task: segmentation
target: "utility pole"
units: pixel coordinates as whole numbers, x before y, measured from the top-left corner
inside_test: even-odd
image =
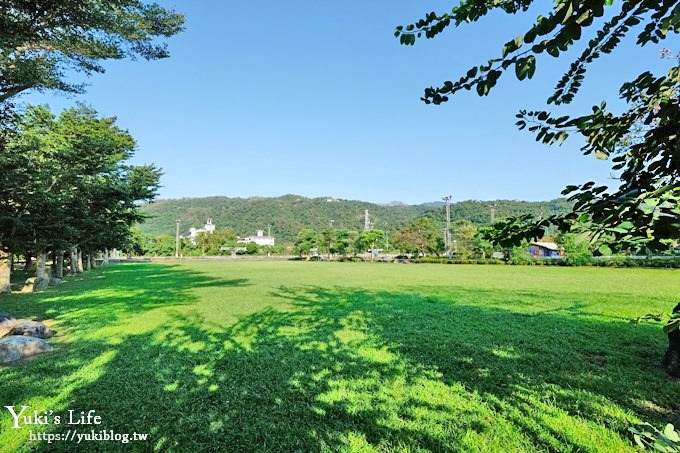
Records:
[[[450,205],[449,203],[452,197],[451,195],[442,197],[445,203],[446,215],[446,228],[444,238],[445,246],[447,250],[447,254],[450,256],[451,252],[450,245],[451,247],[450,226]]]
[[[328,239],[328,256],[329,262],[332,258],[332,254],[331,251],[332,247],[332,243],[334,239],[334,219],[329,219],[329,227],[330,227]]]
[[[176,222],[176,245],[175,258],[179,258],[179,235],[180,219],[177,219]]]

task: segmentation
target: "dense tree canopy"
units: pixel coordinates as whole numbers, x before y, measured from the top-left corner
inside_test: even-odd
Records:
[[[0,169],[0,293],[9,289],[9,250],[36,253],[42,264],[37,277],[44,278],[44,263],[47,251],[52,251],[60,263],[66,248],[71,248],[72,269],[78,260],[79,249],[92,253],[110,247],[120,247],[129,242],[131,224],[143,220],[137,204],[155,198],[161,172],[154,166],[131,166],[124,164],[136,146],[130,134],[115,127],[115,118],[99,119],[94,110],[81,107],[65,111],[57,118],[45,107],[29,107],[23,112],[16,110],[12,98],[28,90],[82,91],[82,86],[67,80],[75,72],[87,75],[104,71],[102,64],[104,60],[130,58],[160,59],[168,56],[166,44],[161,40],[182,31],[184,19],[179,13],[139,0],[0,0]]]
[[[415,220],[414,222],[398,231],[395,235],[393,241],[396,248],[405,252],[418,255],[437,254],[445,249],[441,233],[438,229],[436,224],[429,217],[422,217]]]
[[[295,244],[295,250],[300,256],[309,255],[313,249],[317,248],[319,244],[319,236],[315,231],[308,229],[299,232]]]
[[[613,170],[619,173],[620,186],[616,188],[596,185],[592,182],[567,187],[563,194],[570,194],[575,207],[570,215],[539,219],[538,227],[553,222],[568,230],[576,222],[590,224],[595,241],[605,236],[616,242],[624,242],[633,246],[664,247],[664,240],[678,238],[680,230],[680,143],[678,139],[680,128],[680,67],[672,52],[665,51],[671,66],[666,74],[654,74],[645,70],[635,80],[622,84],[619,95],[630,107],[623,114],[616,114],[608,110],[604,102],[593,107],[589,114],[574,117],[543,111],[519,111],[517,125],[536,134],[536,140],[548,144],[560,144],[574,133],[585,138],[584,154],[612,160]],[[557,57],[580,42],[587,40],[580,55],[557,83],[547,102],[555,107],[572,102],[580,88],[589,64],[603,55],[613,52],[624,36],[636,32],[639,46],[659,42],[680,31],[680,3],[676,0],[560,0],[552,2],[479,0],[465,0],[446,14],[430,13],[414,24],[397,27],[396,33],[402,44],[413,45],[419,37],[433,38],[449,27],[477,21],[495,9],[510,14],[526,12],[534,3],[548,9],[528,30],[504,44],[498,56],[468,70],[456,81],[444,81],[440,87],[427,88],[422,99],[425,103],[442,104],[458,91],[475,89],[480,96],[486,96],[507,71],[513,71],[518,80],[531,79],[544,55]],[[605,14],[607,7],[614,8],[613,15]]]
[[[129,239],[131,226],[144,218],[138,204],[155,198],[159,185],[160,171],[152,165],[130,166],[124,162],[132,156],[136,143],[129,133],[117,127],[114,118],[100,118],[93,109],[82,106],[66,110],[56,117],[45,106],[30,107],[18,117],[0,155],[0,166],[3,170],[0,182],[0,248],[7,251],[43,253],[76,247],[90,254],[108,248],[123,248]]]
[[[87,74],[103,72],[102,61],[110,59],[133,58],[159,59],[168,56],[166,45],[157,39],[171,36],[182,30],[184,19],[182,15],[163,8],[154,3],[146,3],[139,0],[59,0],[0,0],[0,103],[24,91],[31,89],[51,89],[70,92],[80,91],[82,87],[67,81],[64,76],[69,70]]]

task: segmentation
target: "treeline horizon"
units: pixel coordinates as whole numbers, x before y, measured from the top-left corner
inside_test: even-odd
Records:
[[[270,231],[278,243],[294,243],[299,232],[303,230],[323,231],[330,229],[363,231],[365,221],[364,212],[368,210],[371,227],[389,232],[395,232],[411,223],[418,218],[425,216],[442,225],[445,221],[444,202],[432,202],[415,205],[397,204],[379,204],[356,200],[347,200],[324,197],[310,198],[298,195],[289,194],[278,197],[254,197],[244,198],[219,196],[173,199],[158,199],[141,207],[141,211],[146,217],[145,222],[137,227],[141,232],[149,236],[176,235],[176,220],[180,220],[180,232],[188,231],[190,227],[201,228],[210,217],[218,229],[229,228],[238,236],[250,236],[258,230]],[[530,214],[539,217],[569,212],[573,205],[565,199],[559,198],[547,201],[499,200],[468,200],[450,203],[451,222],[466,220],[477,226],[487,225],[500,218]]]

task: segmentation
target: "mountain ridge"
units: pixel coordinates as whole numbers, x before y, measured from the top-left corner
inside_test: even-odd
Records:
[[[175,235],[176,219],[180,219],[180,230],[187,230],[191,227],[200,228],[208,218],[212,218],[218,230],[229,226],[237,235],[244,236],[252,235],[258,230],[271,231],[278,243],[293,242],[298,232],[304,229],[320,231],[331,228],[360,230],[364,229],[364,214],[367,209],[373,227],[389,231],[395,231],[425,214],[438,221],[444,218],[443,202],[438,201],[412,205],[397,203],[381,204],[357,200],[346,200],[327,196],[311,198],[294,194],[288,194],[277,197],[265,197],[255,196],[246,198],[220,196],[161,199],[145,205],[141,209],[148,217],[146,222],[140,225],[140,231],[150,235]],[[490,223],[491,206],[495,205],[495,218],[528,213],[549,215],[564,212],[572,207],[564,198],[547,201],[498,200],[468,200],[451,203],[451,220],[468,220],[477,225]]]

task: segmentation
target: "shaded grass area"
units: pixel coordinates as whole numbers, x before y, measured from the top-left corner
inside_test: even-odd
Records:
[[[197,263],[177,265],[138,264],[120,265],[74,278],[64,286],[39,294],[0,298],[1,311],[14,311],[18,316],[50,320],[58,331],[53,354],[0,370],[0,402],[59,413],[95,409],[104,422],[99,428],[121,433],[150,433],[150,441],[126,445],[137,451],[633,451],[625,429],[636,420],[680,425],[679,381],[670,379],[658,365],[666,343],[657,325],[630,325],[629,318],[663,310],[677,297],[677,271],[590,269],[550,269],[267,262],[263,263]],[[10,417],[4,412],[0,417],[0,450],[72,451],[73,443],[29,442],[26,429],[12,430]],[[78,446],[90,450],[119,451],[120,444],[101,442]],[[47,425],[33,430],[61,434],[72,427]]]

